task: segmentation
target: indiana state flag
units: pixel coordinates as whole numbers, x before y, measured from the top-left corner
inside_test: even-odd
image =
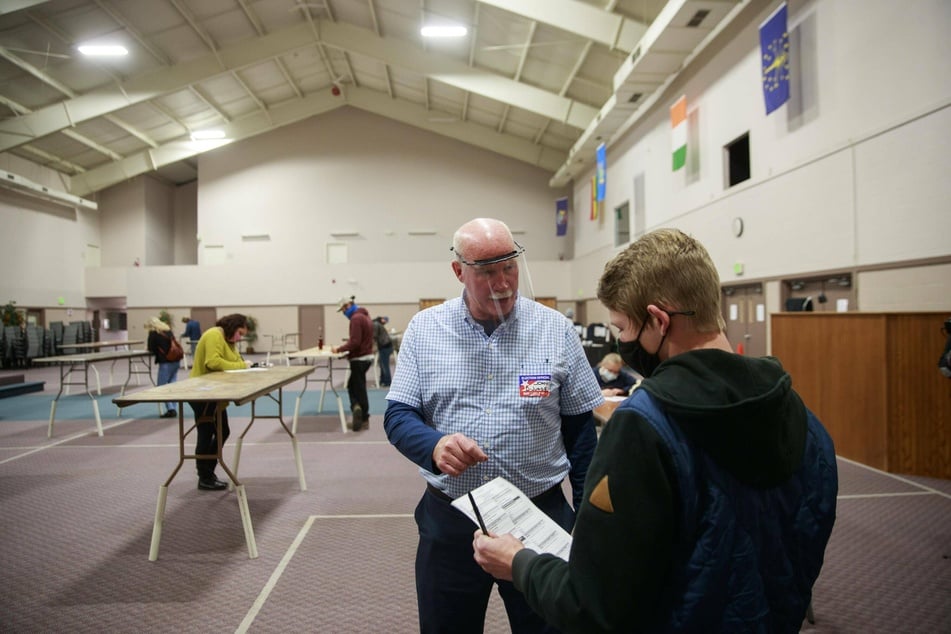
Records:
[[[759,31],[762,67],[761,76],[767,116],[789,99],[789,36],[787,28],[787,4],[783,3],[761,24]]]

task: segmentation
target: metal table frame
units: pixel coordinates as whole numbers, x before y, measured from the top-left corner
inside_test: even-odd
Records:
[[[90,391],[89,380],[89,369],[95,362],[110,361],[115,362],[122,359],[128,359],[129,373],[120,391],[120,395],[124,394],[132,376],[147,375],[150,383],[154,384],[151,372],[151,353],[143,350],[127,350],[122,351],[95,352],[91,353],[38,358],[33,360],[33,364],[59,365],[60,373],[60,384],[59,391],[51,404],[51,408],[48,429],[48,437],[52,438],[56,410],[59,398],[62,396],[64,389],[71,385],[82,386],[92,402],[97,431],[100,438],[104,435],[98,403]],[[81,380],[72,380],[74,373],[79,374],[81,370]],[[136,361],[145,359],[140,368]],[[121,412],[121,406],[117,410],[117,417]],[[96,374],[98,383],[98,372]]]
[[[146,340],[118,340],[114,341],[105,341],[81,343],[63,344],[56,345],[61,351],[68,350],[75,350],[80,351],[69,354],[81,354],[87,350],[92,352],[101,351],[106,348],[115,348],[117,351],[121,346],[128,350],[132,350],[131,346],[135,345],[144,344]],[[100,376],[97,368],[92,366],[95,375],[97,387],[97,394],[102,395]],[[114,368],[117,360],[114,360],[110,366],[109,375],[109,383],[113,385]],[[67,385],[66,393],[68,396],[69,390]],[[138,384],[138,375],[136,378],[136,384]]]
[[[346,419],[341,395],[336,390],[333,380],[333,361],[346,358],[347,353],[333,353],[328,345],[322,348],[314,347],[299,351],[286,354],[287,359],[301,359],[305,362],[309,359],[314,359],[314,368],[322,367],[321,362],[324,362],[323,366],[328,368],[328,377],[321,379],[311,379],[309,374],[305,379],[304,387],[298,395],[295,407],[292,426],[296,434],[300,404],[310,382],[321,381],[320,397],[317,409],[318,414],[323,411],[324,398],[328,385],[333,393],[336,400],[339,418],[342,432],[347,433]]]
[[[160,485],[149,555],[149,561],[157,561],[169,486],[187,459],[216,459],[230,479],[237,496],[240,514],[250,558],[257,558],[258,554],[245,487],[238,479],[238,467],[243,439],[257,418],[277,419],[286,433],[291,438],[301,491],[307,490],[301,454],[295,431],[288,428],[283,419],[283,386],[306,377],[316,369],[310,366],[294,366],[231,372],[216,372],[113,399],[118,406],[123,407],[138,403],[178,401],[179,453],[178,463],[164,483]],[[187,454],[185,450],[185,439],[196,427],[198,423],[185,427],[183,406],[185,402],[216,402],[214,417],[206,420],[216,425],[218,445],[216,455]],[[252,417],[236,443],[233,469],[226,464],[222,454],[221,413],[231,401],[240,406],[252,402]],[[266,395],[278,404],[277,416],[257,415],[255,401]],[[275,391],[279,392],[277,398],[271,394]]]

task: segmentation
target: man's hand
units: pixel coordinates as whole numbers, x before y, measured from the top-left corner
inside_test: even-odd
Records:
[[[478,463],[486,461],[488,457],[482,450],[475,441],[460,433],[444,436],[439,441],[433,451],[433,462],[438,470],[451,476],[459,476],[468,468]]]
[[[474,559],[486,572],[499,579],[512,581],[512,564],[515,554],[525,547],[521,541],[511,534],[505,534],[498,536],[487,536],[479,529],[475,531],[473,543]]]

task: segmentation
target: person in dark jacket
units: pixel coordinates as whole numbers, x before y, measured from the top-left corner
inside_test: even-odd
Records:
[[[190,353],[192,357],[194,357],[198,342],[201,336],[201,329],[200,322],[187,316],[182,318],[182,322],[186,324],[183,334],[183,339],[187,339],[190,344]]]
[[[379,383],[380,387],[389,387],[391,382],[390,359],[394,349],[392,340],[386,328],[388,321],[388,317],[382,316],[373,319],[373,326],[374,338],[377,349],[380,374]]]
[[[149,333],[147,341],[147,348],[153,356],[158,369],[156,385],[160,386],[177,381],[177,374],[180,364],[180,360],[170,361],[166,359],[174,337],[170,325],[166,323],[157,317],[152,317],[149,323]],[[160,417],[165,418],[177,417],[176,406],[174,402],[167,402],[165,411]]]
[[[752,358],[735,354],[723,332],[718,274],[710,257],[701,244],[678,230],[662,229],[640,238],[606,265],[597,292],[619,332],[619,351],[625,362],[644,377],[640,387],[616,410],[605,427],[590,466],[568,561],[526,549],[511,535],[487,536],[476,530],[474,540],[475,560],[494,576],[511,579],[534,609],[562,632],[653,631],[727,632],[798,632],[811,601],[811,594],[834,522],[838,481],[834,448],[830,436],[792,388],[792,381],[775,358]]]
[[[369,407],[366,383],[366,373],[373,361],[373,326],[367,310],[355,304],[355,296],[341,298],[338,304],[338,312],[342,312],[350,321],[349,328],[349,338],[342,346],[332,347],[332,352],[347,352],[350,369],[347,387],[351,405],[353,432],[369,428]]]
[[[594,373],[602,392],[603,396],[628,396],[638,380],[623,369],[623,361],[618,353],[607,353],[594,369]]]

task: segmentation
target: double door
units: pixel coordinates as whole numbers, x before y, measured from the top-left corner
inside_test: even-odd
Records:
[[[749,356],[763,356],[767,354],[767,317],[764,289],[761,283],[747,285],[724,287],[722,291],[721,305],[726,326],[726,334],[736,352]]]

